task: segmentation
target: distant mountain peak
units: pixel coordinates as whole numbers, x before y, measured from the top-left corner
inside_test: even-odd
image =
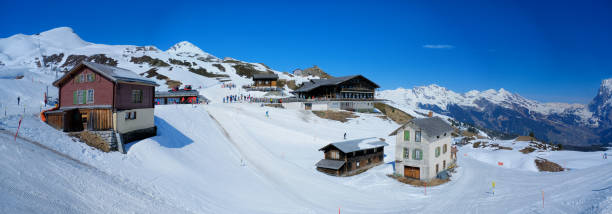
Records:
[[[294,75],[301,76],[314,76],[319,77],[325,79],[332,78],[332,76],[323,71],[324,70],[320,68],[316,65],[312,65],[314,66],[310,68],[307,68],[303,70],[299,68],[294,70],[293,73]]]
[[[597,95],[589,105],[589,109],[601,118],[608,118],[608,117],[612,119],[612,78],[604,79],[601,84]]]
[[[187,54],[191,54],[205,56],[213,56],[208,53],[205,52],[195,45],[187,41],[182,41],[178,43],[177,43],[168,49],[166,52],[170,53],[179,54],[183,54],[183,53]]]
[[[42,32],[33,36],[49,42],[55,43],[62,48],[72,49],[73,48],[77,48],[89,45],[92,43],[87,42],[82,39],[76,34],[72,28],[68,27],[60,27]]]
[[[599,92],[601,93],[604,92],[612,93],[612,78],[608,78],[610,79],[604,79],[601,84],[601,88],[604,90]]]

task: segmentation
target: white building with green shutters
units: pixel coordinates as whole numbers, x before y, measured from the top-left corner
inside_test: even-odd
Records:
[[[430,180],[434,178],[441,172],[447,169],[452,162],[451,155],[451,134],[453,130],[450,124],[438,117],[429,117],[427,118],[416,118],[403,125],[389,135],[391,136],[396,135],[395,162],[395,174],[422,180]]]

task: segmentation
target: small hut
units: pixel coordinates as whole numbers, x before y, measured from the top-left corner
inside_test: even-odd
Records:
[[[373,137],[367,138],[357,139],[333,143],[329,144],[319,150],[324,152],[324,159],[321,160],[316,164],[317,170],[330,175],[339,176],[348,176],[356,174],[361,171],[382,164],[384,160],[384,146],[389,145],[378,138]]]

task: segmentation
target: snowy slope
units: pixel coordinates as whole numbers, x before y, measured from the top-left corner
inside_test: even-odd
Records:
[[[542,173],[520,167],[498,167],[481,157],[483,153],[460,147],[458,172],[449,183],[428,189],[426,196],[423,189],[402,184],[387,177],[392,171],[392,165],[385,164],[355,176],[342,178],[328,176],[316,171],[314,165],[323,155],[317,150],[326,144],[342,138],[342,134],[346,131],[351,139],[369,136],[386,138],[390,145],[385,150],[385,162],[393,161],[394,138],[385,136],[398,125],[369,114],[362,114],[346,123],[321,119],[306,111],[265,108],[250,104],[221,104],[208,105],[159,106],[156,110],[156,124],[159,128],[159,136],[133,143],[125,156],[118,153],[103,153],[71,140],[62,133],[53,130],[33,117],[26,117],[20,135],[40,142],[101,171],[100,176],[79,165],[63,172],[64,166],[50,167],[67,161],[63,157],[31,155],[31,161],[22,161],[12,153],[15,144],[30,148],[19,154],[40,153],[45,152],[20,141],[16,143],[6,136],[0,142],[1,162],[11,166],[12,171],[2,171],[2,187],[11,188],[16,184],[5,182],[17,179],[25,173],[35,176],[53,174],[50,170],[61,171],[66,182],[49,182],[39,179],[27,180],[35,186],[46,185],[37,195],[46,195],[50,198],[59,198],[64,194],[72,197],[64,197],[65,204],[82,204],[68,209],[59,209],[47,204],[47,199],[30,199],[36,202],[23,205],[29,210],[56,212],[84,212],[95,206],[111,212],[127,211],[131,207],[157,201],[154,208],[192,212],[233,213],[333,213],[340,207],[345,213],[403,213],[413,211],[432,213],[447,213],[450,209],[457,213],[476,212],[480,213],[503,212],[575,213],[581,211],[600,213],[609,212],[612,193],[608,187],[612,182],[612,163],[602,164],[599,156],[589,153],[566,153],[561,155],[574,158],[574,164],[582,166],[567,172],[553,173]],[[90,186],[105,190],[105,185],[122,186],[107,180],[104,174],[139,190],[120,188],[113,190],[135,197],[121,205],[101,206],[99,201],[91,201],[86,197],[73,197],[82,194],[92,195],[106,204],[113,204],[113,199],[102,196],[109,191],[85,191],[81,193],[68,192],[61,189],[76,188],[81,178],[92,177],[84,187]],[[9,193],[0,194],[0,201],[7,201],[11,196],[25,194],[33,189],[24,187]],[[3,128],[16,130],[16,116],[2,119]],[[27,169],[35,161],[43,170],[33,174]],[[6,211],[22,209],[11,203],[2,206]],[[497,153],[488,159],[513,158],[503,153]],[[494,197],[490,192],[490,181],[495,181],[497,185]],[[541,208],[541,190],[546,194],[546,208]],[[269,110],[271,118],[265,118],[265,110]],[[153,199],[137,192],[147,192]],[[512,160],[505,160],[511,166]]]

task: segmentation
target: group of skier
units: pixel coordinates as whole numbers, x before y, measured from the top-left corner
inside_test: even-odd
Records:
[[[221,85],[221,88],[227,88],[231,90],[232,88],[236,88],[236,85],[233,83],[225,83]]]
[[[242,102],[247,101],[245,102],[250,102],[251,98],[252,98],[251,95],[229,95],[224,97],[223,98],[223,103],[231,103]]]

